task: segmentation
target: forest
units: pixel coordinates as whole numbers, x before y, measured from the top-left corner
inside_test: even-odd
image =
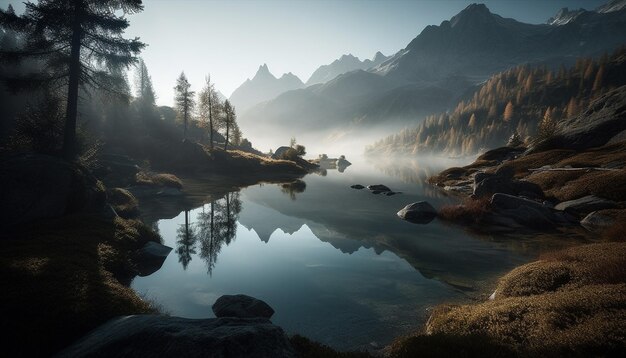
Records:
[[[414,128],[408,128],[380,140],[366,148],[367,155],[399,155],[442,154],[450,156],[469,156],[484,152],[489,149],[504,146],[511,138],[514,145],[526,145],[550,135],[555,131],[559,120],[574,117],[585,111],[589,104],[602,95],[626,83],[626,47],[620,47],[610,54],[606,54],[598,58],[579,58],[569,69],[562,65],[556,70],[542,66],[520,65],[493,76],[458,103],[452,111],[428,116]]]

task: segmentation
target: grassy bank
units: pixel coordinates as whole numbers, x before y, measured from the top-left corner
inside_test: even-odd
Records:
[[[3,232],[0,238],[0,277],[3,287],[0,309],[3,317],[2,328],[5,340],[5,355],[10,356],[46,356],[63,348],[82,335],[113,317],[123,315],[154,312],[150,305],[138,297],[134,291],[120,282],[128,282],[135,272],[130,259],[131,251],[140,247],[148,240],[158,241],[159,237],[138,221],[117,218],[109,220],[93,215],[72,215],[56,219],[37,222],[14,232]]]

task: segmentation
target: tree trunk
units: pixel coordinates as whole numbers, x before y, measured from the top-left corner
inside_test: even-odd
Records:
[[[74,21],[71,40],[71,46],[69,70],[68,95],[67,102],[65,128],[64,127],[63,156],[68,160],[73,160],[77,156],[76,139],[76,128],[79,84],[81,69],[80,56],[82,32],[81,24],[82,18],[82,9],[83,5],[81,0],[76,0],[74,8]]]
[[[213,105],[211,95],[212,95],[209,91],[209,147],[212,152],[213,149]]]
[[[225,152],[227,150],[227,146],[229,139],[229,123],[230,121],[227,117],[226,124],[226,135],[225,139],[224,148]]]
[[[188,101],[188,94],[186,89],[185,91],[184,111],[184,140],[188,139],[187,138],[187,132],[188,114],[188,106],[189,108]]]

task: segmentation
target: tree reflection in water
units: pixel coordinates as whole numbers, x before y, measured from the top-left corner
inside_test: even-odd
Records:
[[[192,257],[191,255],[196,254],[195,247],[197,239],[197,235],[193,226],[189,222],[189,210],[185,210],[185,223],[180,225],[177,231],[177,245],[176,252],[179,258],[179,262],[182,264],[184,270],[186,270],[190,261],[191,261]]]
[[[284,193],[289,195],[291,199],[292,200],[296,200],[296,194],[304,192],[306,189],[306,183],[303,181],[299,179],[295,181],[290,183],[280,184],[281,190]]]
[[[238,192],[227,193],[224,198],[218,200],[214,200],[202,207],[202,211],[198,213],[196,224],[189,223],[188,215],[188,211],[185,211],[185,222],[178,231],[177,252],[179,259],[185,270],[196,252],[196,243],[199,243],[199,256],[206,262],[208,274],[211,275],[217,261],[218,254],[224,244],[229,245],[236,235],[236,226],[239,214],[242,208],[240,197]]]

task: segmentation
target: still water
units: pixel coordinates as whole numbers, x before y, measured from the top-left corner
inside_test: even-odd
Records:
[[[344,171],[328,170],[325,175],[312,174],[295,183],[257,185],[208,200],[202,205],[188,208],[173,218],[161,219],[156,223],[166,245],[174,248],[160,270],[147,277],[137,277],[131,286],[142,295],[157,302],[170,314],[190,318],[214,318],[211,306],[220,295],[243,293],[262,299],[276,310],[272,320],[291,334],[298,333],[339,349],[350,349],[386,345],[395,337],[422,328],[433,306],[447,302],[469,302],[493,287],[495,278],[514,267],[535,258],[540,247],[532,241],[498,239],[466,233],[463,229],[435,220],[427,225],[410,224],[398,218],[395,213],[408,203],[427,199],[435,207],[456,203],[456,199],[425,183],[426,178],[454,164],[448,161],[410,162],[393,166],[373,164],[360,159]],[[380,184],[402,193],[394,196],[373,195],[370,191],[350,189],[350,184]]]

